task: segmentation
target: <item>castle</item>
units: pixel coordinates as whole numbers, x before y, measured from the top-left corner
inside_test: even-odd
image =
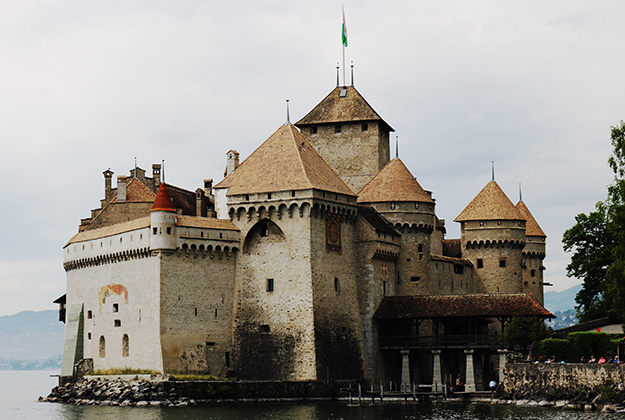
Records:
[[[228,150],[225,178],[214,186],[211,179],[194,192],[161,182],[161,165],[153,164],[151,178],[140,168],[132,169],[129,176],[118,176],[116,188],[112,186],[113,171],[104,171],[104,198],[62,250],[67,277],[67,294],[56,301],[68,307],[62,376],[73,376],[76,362],[91,358],[95,369],[130,368],[172,373],[198,373],[258,380],[328,381],[355,380],[434,384],[436,388],[460,373],[466,378],[467,390],[481,390],[502,369],[506,353],[501,334],[513,314],[553,317],[543,306],[543,277],[546,236],[522,200],[515,206],[492,179],[454,220],[461,224],[461,239],[445,239],[445,221],[437,218],[435,201],[399,158],[390,159],[389,136],[394,129],[378,115],[354,86],[338,86],[296,124],[285,123],[240,164],[238,151]]]

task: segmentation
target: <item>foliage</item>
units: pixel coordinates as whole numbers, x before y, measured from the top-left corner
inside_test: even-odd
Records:
[[[608,188],[606,201],[597,203],[595,210],[587,215],[583,213],[576,215],[576,224],[565,232],[563,238],[564,251],[573,252],[570,263],[567,267],[567,276],[581,278],[585,284],[576,297],[580,321],[585,321],[606,316],[625,324],[625,124],[622,120],[620,124],[611,128],[611,140],[613,151],[607,162],[614,173],[614,181]]]
[[[556,356],[558,360],[565,360],[569,361],[573,360],[569,350],[570,350],[570,342],[566,339],[561,339],[547,338],[540,341],[538,347],[538,355],[546,359],[551,357]]]
[[[543,321],[532,316],[514,315],[511,320],[507,324],[504,333],[504,340],[507,345],[511,347],[516,347],[527,348],[530,344],[543,338],[546,336],[546,328]]]
[[[580,359],[583,355],[587,360],[591,355],[595,355],[597,359],[602,356],[606,357],[615,354],[616,350],[615,346],[611,342],[611,337],[609,334],[600,332],[571,332],[567,337],[571,344],[571,349],[574,353],[573,355],[575,361]]]
[[[97,376],[120,375],[160,375],[160,372],[144,369],[119,368],[114,368],[110,369],[100,370],[95,370],[91,375]]]

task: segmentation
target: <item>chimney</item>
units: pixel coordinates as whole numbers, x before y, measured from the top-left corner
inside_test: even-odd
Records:
[[[110,168],[103,172],[103,173],[105,181],[105,200],[108,201],[113,197],[111,197],[112,191],[112,177],[113,173],[110,169]]]
[[[204,192],[205,196],[212,200],[213,200],[213,188],[212,190],[213,183],[213,179],[205,179],[204,182]]]
[[[204,205],[204,199],[205,195],[204,190],[203,190],[199,188],[196,191],[196,216],[205,216]]]
[[[124,176],[118,176],[117,179],[117,196],[118,202],[125,202],[126,200],[126,191],[127,181],[128,177]]]
[[[161,164],[152,164],[152,177],[153,175],[155,193],[157,192],[159,187],[161,183]]]
[[[229,175],[235,171],[239,164],[239,154],[240,153],[235,150],[229,150],[227,153],[227,159],[226,176]]]

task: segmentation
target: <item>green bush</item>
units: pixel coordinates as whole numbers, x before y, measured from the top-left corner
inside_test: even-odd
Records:
[[[614,355],[616,353],[616,349],[611,340],[610,335],[606,333],[596,332],[573,332],[568,334],[567,339],[571,343],[572,361],[578,361],[582,356],[587,360],[592,354],[598,359],[602,356],[606,357]]]
[[[552,356],[556,356],[557,361],[565,360],[569,362],[575,361],[572,358],[573,354],[570,354],[570,349],[571,345],[569,340],[565,339],[561,339],[547,338],[539,342],[538,349],[538,355],[543,357],[544,359],[548,359],[552,357]]]

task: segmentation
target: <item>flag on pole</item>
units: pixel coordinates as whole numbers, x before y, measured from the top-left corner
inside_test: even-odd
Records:
[[[345,17],[344,10],[344,6],[343,8],[343,13],[342,32],[342,43],[344,47],[347,47],[348,46],[347,35],[347,30]]]

